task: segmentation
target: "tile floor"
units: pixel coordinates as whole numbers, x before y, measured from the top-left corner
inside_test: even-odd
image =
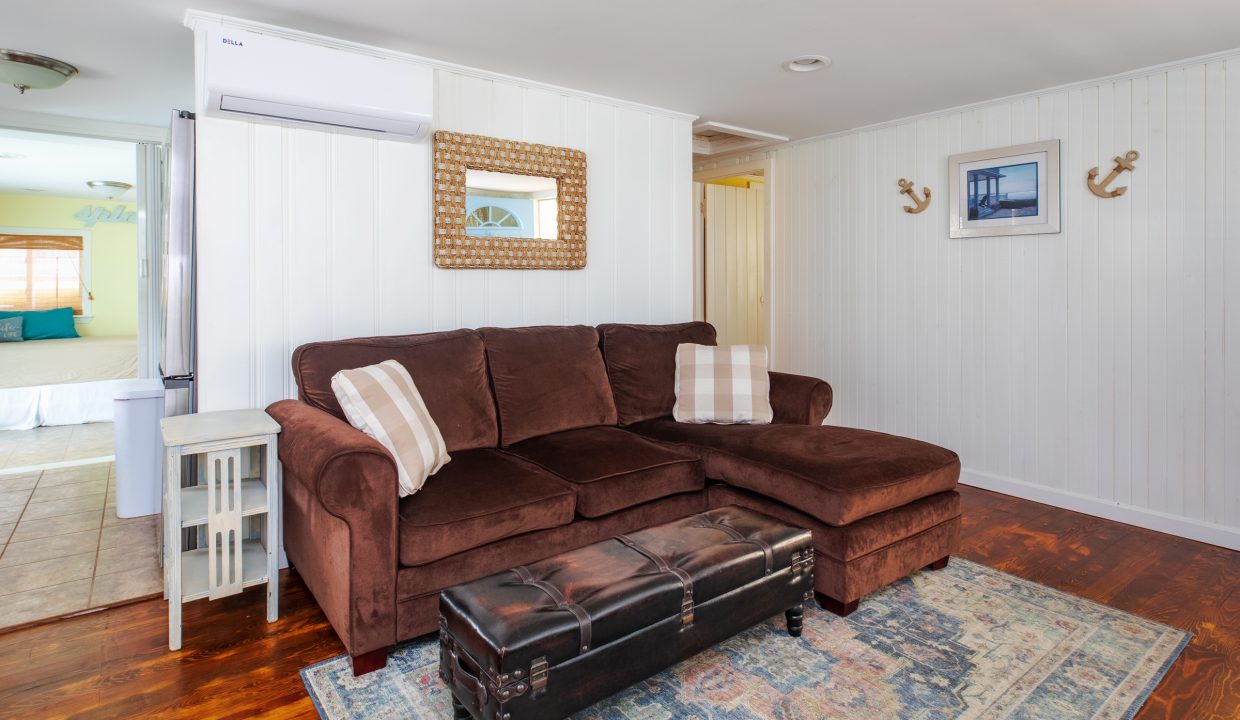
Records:
[[[12,469],[112,454],[112,424],[97,424],[0,432],[0,628],[76,613],[162,592],[162,573],[158,565],[158,515],[128,519],[116,517],[115,466],[110,460],[72,467],[12,473]]]
[[[0,431],[0,473],[7,469],[72,460],[109,456],[113,455],[113,423],[92,423],[80,425],[43,427],[22,431]]]

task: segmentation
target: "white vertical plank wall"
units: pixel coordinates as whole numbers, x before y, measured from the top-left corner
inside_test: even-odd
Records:
[[[954,449],[962,456],[964,482],[1235,548],[1240,547],[1240,167],[1240,57],[1230,55],[949,111],[781,147],[773,157],[772,354],[781,369],[818,375],[834,384],[836,402],[828,422],[910,435]],[[952,240],[947,236],[949,154],[1055,138],[1062,140],[1063,232],[1053,235]],[[1114,158],[1131,148],[1142,153],[1135,172],[1118,179],[1130,189],[1120,198],[1099,200],[1086,189],[1085,174],[1095,164],[1108,173]],[[936,200],[922,215],[904,214],[896,182],[902,176],[932,188]]]
[[[762,301],[764,293],[763,283],[765,190],[761,187],[751,188],[706,184],[705,261],[705,318],[717,328],[719,345],[764,344]]]
[[[304,342],[369,335],[411,333],[466,327],[609,322],[675,322],[693,319],[691,117],[504,78],[437,68],[435,127],[584,149],[588,165],[588,263],[583,271],[445,270],[433,267],[431,252],[430,141],[406,143],[198,116],[199,401],[201,410],[260,407],[296,394],[288,363],[294,348]]]

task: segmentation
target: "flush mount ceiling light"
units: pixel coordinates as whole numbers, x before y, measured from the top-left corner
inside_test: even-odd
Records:
[[[35,54],[0,48],[0,81],[12,85],[22,94],[31,89],[51,89],[61,86],[70,78],[78,73],[77,68],[59,60]]]
[[[827,68],[832,62],[830,57],[819,55],[804,55],[788,60],[783,64],[783,68],[789,71],[798,73],[818,71]]]
[[[110,200],[118,197],[134,187],[130,184],[118,181],[106,181],[94,180],[86,183],[90,189],[105,198]]]

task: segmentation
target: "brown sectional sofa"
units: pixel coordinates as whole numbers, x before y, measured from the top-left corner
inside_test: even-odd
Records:
[[[821,379],[771,372],[771,397],[776,419],[772,425],[692,425],[672,421],[675,345],[684,342],[715,344],[715,330],[705,322],[664,326],[618,325],[468,330],[314,343],[297,348],[292,361],[300,399],[275,403],[268,410],[283,426],[279,454],[284,467],[284,542],[288,556],[353,656],[355,673],[382,667],[392,644],[437,630],[437,593],[446,587],[624,533],[725,505],[742,505],[812,530],[816,556],[815,584],[821,605],[845,615],[860,597],[917,569],[941,563],[955,549],[959,534],[958,459],[951,451],[910,439],[861,430],[820,425],[831,407],[832,389]],[[409,370],[453,458],[413,496],[398,499],[394,461],[379,443],[348,425],[329,385],[333,373],[395,358]]]

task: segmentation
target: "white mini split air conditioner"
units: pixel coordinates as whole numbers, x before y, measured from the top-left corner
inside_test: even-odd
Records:
[[[312,125],[351,133],[415,141],[425,136],[431,128],[433,100],[433,69],[415,62],[375,56],[222,27],[207,30],[204,64],[205,107],[207,114],[282,124]]]

